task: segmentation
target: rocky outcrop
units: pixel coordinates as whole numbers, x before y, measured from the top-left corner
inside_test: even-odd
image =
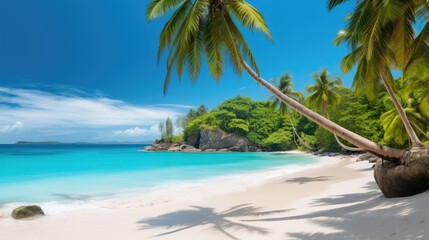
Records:
[[[185,144],[173,143],[162,143],[158,141],[155,141],[155,142],[153,145],[144,147],[143,150],[146,151],[163,152],[161,151],[168,152],[196,152],[201,151],[193,146]]]
[[[382,159],[378,157],[373,155],[374,154],[367,153],[363,153],[365,154],[360,155],[358,159],[355,161],[369,161],[369,163],[375,163],[379,160],[380,160]]]
[[[260,151],[257,147],[250,142],[247,138],[240,136],[236,134],[232,134],[226,133],[219,129],[208,129],[204,128],[197,133],[191,136],[186,139],[186,144],[172,143],[164,143],[158,140],[156,140],[152,146],[148,146],[143,149],[145,151],[157,151],[180,152],[198,152],[202,151],[207,152],[253,152]]]
[[[214,149],[227,149],[230,151],[241,152],[258,151],[257,147],[251,143],[247,138],[234,134],[230,134],[226,133],[221,130],[217,129],[202,129],[200,133],[199,149],[203,150]]]
[[[193,146],[184,144],[180,146],[180,151],[189,152],[196,152],[201,151]]]
[[[18,219],[31,218],[29,217],[41,216],[45,215],[43,211],[40,206],[34,205],[30,206],[21,206],[13,210],[12,215],[13,218]]]
[[[196,147],[194,148],[199,148],[200,136],[200,132],[197,132],[197,133],[190,135],[186,140],[186,144],[192,146]]]
[[[169,147],[170,146],[165,143],[158,141],[160,140],[155,140],[155,141],[151,146],[147,146],[142,149],[145,151],[167,151]]]

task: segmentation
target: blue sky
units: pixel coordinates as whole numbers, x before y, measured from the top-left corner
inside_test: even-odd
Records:
[[[158,37],[167,18],[146,22],[145,15],[146,0],[65,0],[61,1],[43,0],[2,0],[0,4],[0,143],[10,143],[20,140],[42,141],[53,140],[69,142],[80,141],[98,142],[103,141],[122,141],[139,142],[151,140],[158,136],[155,124],[168,116],[173,117],[188,111],[189,107],[205,104],[211,109],[224,100],[238,95],[251,97],[256,100],[266,100],[269,94],[244,74],[239,78],[228,68],[220,83],[215,83],[206,68],[202,69],[198,82],[192,85],[185,76],[180,83],[174,75],[167,97],[163,95],[162,89],[165,72],[165,57],[158,66],[156,60]],[[257,59],[262,76],[267,79],[279,77],[284,72],[292,73],[296,90],[305,91],[305,86],[312,82],[311,74],[326,66],[332,74],[341,76],[346,85],[350,85],[352,75],[342,76],[339,70],[340,59],[348,52],[345,46],[333,47],[333,40],[336,34],[344,25],[344,17],[353,7],[349,4],[328,13],[325,1],[298,1],[272,0],[268,2],[254,0],[249,1],[262,12],[273,35],[274,42],[267,41],[261,34],[246,32],[249,43]]]

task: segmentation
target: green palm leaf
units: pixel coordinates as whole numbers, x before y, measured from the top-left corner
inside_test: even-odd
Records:
[[[228,58],[234,70],[238,74],[242,74],[242,61],[249,61],[250,65],[259,73],[256,61],[248,45],[236,24],[237,22],[247,29],[260,31],[271,40],[272,37],[263,17],[252,5],[243,0],[228,1],[218,0],[152,0],[147,8],[146,16],[150,20],[163,16],[169,11],[174,11],[171,17],[165,25],[161,33],[159,41],[158,62],[164,50],[168,49],[167,67],[167,71],[164,83],[164,95],[170,83],[171,75],[175,69],[180,80],[187,69],[191,81],[196,81],[201,68],[201,60],[205,57],[211,74],[215,80],[219,80],[224,71],[225,58]]]
[[[163,16],[170,10],[176,7],[181,4],[185,0],[152,0],[147,7],[146,11],[146,15],[147,19],[151,20],[152,19]]]

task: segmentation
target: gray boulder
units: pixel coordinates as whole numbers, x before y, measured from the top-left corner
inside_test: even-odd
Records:
[[[205,151],[212,149],[227,149],[231,151],[241,152],[256,151],[256,147],[251,144],[249,140],[241,136],[234,134],[230,134],[226,133],[219,129],[202,129],[200,133],[200,137],[199,148]]]
[[[199,148],[200,137],[200,133],[199,132],[194,134],[193,134],[189,136],[186,140],[186,145],[188,145],[192,146],[196,148]]]
[[[232,150],[228,149],[218,149],[217,152],[229,152]]]
[[[358,159],[355,161],[368,161],[370,163],[375,163],[379,160],[380,160],[382,159],[369,153],[365,153],[361,155],[360,155]]]
[[[207,152],[215,152],[218,150],[214,149],[212,149],[208,148],[210,149],[205,149],[202,151]]]
[[[144,147],[143,150],[146,151],[166,151],[168,150],[170,146],[164,143],[160,143],[162,142],[155,141],[153,144],[154,145]]]
[[[184,144],[180,146],[180,150],[184,152],[196,152],[201,151],[193,146]]]
[[[181,151],[180,144],[176,143],[171,144],[168,148],[168,151],[175,152]]]
[[[13,210],[12,215],[13,218],[18,219],[31,218],[29,217],[41,216],[45,215],[43,211],[40,206],[34,205],[30,206],[21,206]]]

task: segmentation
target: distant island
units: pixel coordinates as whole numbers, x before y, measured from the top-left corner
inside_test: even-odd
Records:
[[[81,142],[67,143],[55,141],[19,141],[14,144],[23,145],[93,145],[112,144],[134,144],[138,145],[142,144],[146,145],[147,144],[151,144],[151,142],[97,142],[93,143],[89,142]]]
[[[25,141],[19,141],[14,144],[19,144],[23,145],[26,144],[37,145],[35,144],[39,145],[43,145],[58,144],[66,144],[64,143],[63,143],[55,141],[45,141],[41,142]]]

